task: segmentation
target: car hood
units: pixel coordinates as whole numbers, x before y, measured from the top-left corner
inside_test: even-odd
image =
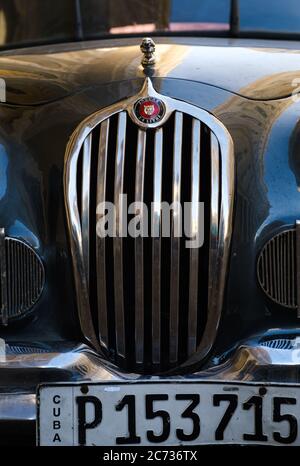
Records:
[[[185,80],[207,84],[253,100],[272,100],[288,97],[300,87],[300,46],[299,42],[189,38],[156,38],[156,53],[157,63],[153,71],[153,77]],[[27,48],[0,53],[0,77],[4,80],[6,88],[6,103],[18,105],[38,105],[57,100],[89,88],[112,82],[133,80],[144,76],[141,64],[140,39],[118,39]]]

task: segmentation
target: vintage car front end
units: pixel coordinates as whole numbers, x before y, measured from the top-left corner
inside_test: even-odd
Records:
[[[184,38],[156,38],[156,52],[151,40],[131,39],[42,47],[2,53],[0,67],[6,86],[6,101],[0,104],[0,254],[1,280],[0,425],[35,429],[38,417],[37,438],[41,445],[111,444],[152,445],[219,443],[294,444],[298,442],[297,405],[300,401],[299,377],[300,357],[299,300],[296,291],[300,289],[300,232],[299,97],[294,83],[299,71],[299,44],[248,40]],[[109,206],[113,207],[114,229],[109,227]],[[128,427],[126,410],[138,418]],[[162,205],[174,207],[165,215]],[[130,235],[130,227],[139,234]],[[165,221],[170,229],[165,235]]]

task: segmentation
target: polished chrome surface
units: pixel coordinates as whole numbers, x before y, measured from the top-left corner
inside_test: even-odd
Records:
[[[141,63],[144,68],[155,65],[155,44],[153,40],[153,39],[147,37],[143,39],[141,43],[140,48],[143,54],[143,57]]]
[[[18,422],[31,421],[35,421],[36,417],[36,397],[35,393],[24,394],[22,393],[15,393],[11,392],[6,394],[1,394],[0,399],[0,417],[2,422],[9,421]]]
[[[162,171],[163,143],[163,129],[161,128],[155,131],[154,154],[154,175],[153,186],[154,184],[153,207],[152,244],[152,359],[153,363],[159,363],[161,354],[161,327],[160,323],[161,315],[161,209]]]
[[[14,347],[6,344],[5,349],[0,355],[0,368],[1,372],[0,391],[0,416],[1,420],[27,421],[36,419],[36,388],[41,383],[61,382],[65,383],[96,382],[126,382],[158,380],[157,376],[139,376],[135,374],[118,371],[101,358],[98,354],[87,346],[69,343],[53,342],[45,351],[43,343],[40,351],[37,344],[35,349],[23,345],[24,353],[16,352]],[[272,383],[299,383],[300,367],[299,347],[296,336],[287,342],[279,344],[277,339],[265,341],[259,338],[241,343],[229,356],[215,361],[215,365],[206,368],[198,372],[194,372],[184,376],[170,376],[166,379],[170,382],[178,380],[191,380],[200,384],[204,381],[221,381],[252,382],[262,385]],[[9,375],[18,370],[19,377],[15,379]],[[282,376],[278,379],[278,370]],[[162,376],[159,380],[167,380]],[[47,371],[47,376],[42,375]]]
[[[83,155],[82,178],[82,199],[81,203],[82,207],[81,219],[82,217],[83,252],[83,256],[85,269],[86,273],[87,284],[89,287],[89,281],[90,265],[89,261],[90,235],[90,188],[91,166],[92,142],[92,136],[91,134],[85,139],[83,147]]]
[[[196,239],[199,229],[199,210],[200,176],[200,153],[201,131],[201,124],[199,120],[193,119],[192,126],[192,140],[191,179],[191,205],[190,220],[191,224],[190,228],[192,241]],[[197,320],[198,300],[199,258],[199,248],[190,248],[190,266],[189,295],[190,299],[189,302],[188,333],[188,355],[190,356],[195,352],[197,344]]]
[[[67,198],[68,205],[67,210],[69,225],[73,227],[69,229],[70,233],[71,251],[74,267],[76,271],[74,275],[80,324],[85,338],[96,348],[100,351],[100,346],[94,329],[90,307],[87,280],[85,266],[83,258],[83,250],[82,225],[79,211],[79,207],[77,187],[77,181],[78,165],[81,154],[82,145],[85,139],[90,133],[91,129],[88,126],[82,129],[82,139],[79,143],[77,139],[77,134],[73,133],[68,144],[72,147],[72,155],[66,164],[65,179],[65,194]]]
[[[225,158],[222,148],[222,139],[216,137],[216,133],[212,132],[210,141],[211,163],[211,179],[210,177],[211,189],[210,224],[209,253],[208,282],[208,310],[205,330],[200,345],[200,351],[206,355],[212,344],[211,336],[216,334],[220,319],[223,302],[223,293],[226,277],[226,268],[222,262],[228,254],[228,250],[230,238],[231,226],[232,205],[233,197],[233,162],[230,156]],[[199,352],[199,346],[196,353],[192,354],[189,361],[195,361],[195,357]],[[220,165],[220,156],[222,162]]]
[[[220,236],[219,224],[220,218],[219,206],[220,192],[220,175],[219,144],[214,134],[212,135],[211,142],[211,212],[210,227],[211,231],[210,238],[210,252],[209,275],[208,305],[209,309],[213,308],[216,302],[219,298],[219,295],[216,291],[216,282],[219,278],[216,273],[218,269],[218,264],[220,251],[218,249],[218,243]]]
[[[143,236],[142,235],[135,237],[135,310],[135,343],[136,361],[141,364],[144,359],[144,334],[145,330],[144,319],[144,261],[143,240]],[[145,215],[142,203],[144,199],[145,167],[146,139],[146,132],[139,129],[138,132],[137,143],[136,166],[135,196],[136,208],[136,215],[139,216],[142,224]]]
[[[149,129],[154,129],[153,146],[153,199],[154,203],[152,219],[152,264],[146,263],[142,251],[143,239],[134,239],[134,257],[135,267],[139,274],[132,277],[135,285],[134,302],[136,309],[133,319],[134,328],[135,364],[145,360],[144,347],[145,323],[143,314],[143,289],[146,265],[152,267],[151,303],[152,313],[151,362],[154,368],[160,365],[162,358],[162,299],[165,279],[170,281],[170,311],[169,328],[170,333],[169,358],[178,367],[184,367],[203,359],[211,348],[215,340],[221,314],[229,248],[231,235],[234,183],[233,149],[231,137],[225,127],[211,114],[195,106],[160,95],[153,88],[151,80],[147,78],[140,93],[92,115],[82,122],[73,134],[67,147],[65,159],[65,197],[71,243],[79,312],[83,333],[98,351],[97,331],[93,328],[89,288],[85,270],[82,224],[78,208],[77,189],[75,181],[82,147],[87,137],[100,125],[100,142],[107,146],[110,132],[102,137],[102,125],[108,121],[117,120],[115,155],[107,153],[107,147],[99,146],[99,156],[107,158],[106,162],[98,162],[98,178],[106,172],[105,164],[115,162],[114,198],[117,209],[117,234],[113,241],[115,321],[116,354],[127,360],[126,335],[130,330],[126,323],[128,309],[124,302],[124,251],[121,230],[123,207],[116,202],[124,190],[125,151],[126,143],[130,144],[128,129],[133,122],[137,137],[135,173],[130,174],[135,179],[134,198],[143,200],[143,184],[147,176],[145,169]],[[199,307],[194,284],[201,285],[201,277],[198,278],[199,258],[195,251],[188,251],[191,275],[187,288],[192,292],[186,305],[188,310],[184,318],[188,320],[187,358],[183,361],[179,359],[178,352],[179,337],[178,286],[180,263],[180,243],[174,234],[179,225],[178,215],[172,217],[171,275],[167,277],[162,276],[162,256],[161,215],[162,187],[169,177],[163,177],[164,143],[166,127],[174,117],[173,141],[168,144],[173,158],[173,173],[170,177],[173,202],[180,198],[183,149],[183,122],[190,117],[192,122],[191,145],[191,179],[190,194],[193,207],[200,195],[200,135],[205,129],[206,149],[211,146],[211,153],[204,155],[211,160],[211,182],[212,186],[209,249],[209,282],[208,286],[209,304],[203,312],[207,314],[201,340],[197,341]],[[162,121],[149,124],[139,121],[134,112],[135,103],[143,97],[156,97],[164,102],[166,111]],[[104,322],[105,339],[101,339],[102,330],[100,329],[100,345],[107,349],[107,318],[113,311],[100,293],[104,286],[104,282],[98,288],[98,304],[99,327]],[[98,270],[102,269],[103,277],[105,263],[104,244],[100,238],[98,242]],[[194,208],[192,213],[195,236],[199,231],[199,214]],[[104,186],[99,183],[97,189],[98,199],[103,198]],[[111,138],[115,141],[115,133],[111,133]],[[107,178],[103,183],[113,182]],[[107,316],[102,320],[103,312]]]
[[[291,228],[281,232],[270,239],[264,246],[259,256],[257,264],[257,271],[258,281],[265,294],[273,301],[282,306],[293,309],[298,308],[298,299],[297,295],[298,283],[298,276],[299,270],[298,265],[299,237],[299,226],[297,222],[296,228]]]
[[[172,200],[174,207],[171,216],[171,256],[170,291],[170,362],[173,363],[178,360],[179,304],[180,276],[180,233],[182,221],[182,216],[180,208],[181,194],[181,175],[182,155],[183,123],[183,116],[181,112],[175,112],[174,138],[173,149],[173,175]]]
[[[27,313],[38,301],[43,291],[45,279],[45,272],[43,264],[36,252],[28,245],[23,241],[5,236],[5,232],[3,228],[0,231],[0,258],[1,280],[1,325],[7,325],[10,319],[17,318]]]
[[[118,114],[118,123],[116,147],[115,168],[115,178],[114,199],[114,203],[116,211],[116,237],[114,241],[114,284],[115,306],[115,317],[116,339],[116,344],[117,352],[120,356],[125,357],[126,348],[125,337],[125,321],[124,298],[123,273],[123,245],[122,232],[124,211],[123,210],[123,204],[120,200],[124,190],[124,177],[125,155],[126,131],[126,123],[127,115],[125,111]]]
[[[98,312],[99,321],[101,321],[101,328],[99,325],[99,337],[101,345],[105,348],[108,349],[108,331],[107,310],[106,269],[105,260],[106,256],[105,245],[105,239],[96,234],[96,250],[97,272],[98,277],[97,284]],[[96,193],[97,206],[100,204],[105,202],[106,196],[107,165],[109,126],[110,120],[108,119],[101,123],[100,130],[99,149],[97,173],[97,195]],[[105,212],[96,212],[96,222],[99,218],[102,218]]]

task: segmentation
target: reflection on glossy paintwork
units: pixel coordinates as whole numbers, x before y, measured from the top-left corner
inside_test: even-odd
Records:
[[[278,328],[297,321],[297,316],[295,311],[283,311],[270,305],[263,297],[258,287],[255,274],[257,257],[265,241],[285,224],[293,224],[299,216],[300,199],[294,172],[289,168],[289,141],[299,118],[299,104],[295,104],[292,98],[266,102],[256,102],[234,96],[213,111],[230,130],[235,146],[237,190],[231,262],[227,293],[227,299],[224,322],[238,324],[241,333],[249,336],[259,329],[277,322]],[[224,336],[232,346],[237,335],[228,336],[229,332],[221,337],[224,345]]]
[[[300,110],[297,116],[296,115],[297,121],[295,125],[294,130],[290,139],[289,150],[289,161],[290,167],[295,177],[296,183],[299,192],[300,190]]]
[[[154,77],[183,79],[206,83],[212,86],[216,86],[253,99],[273,99],[288,96],[294,91],[293,80],[300,77],[300,61],[296,57],[300,53],[299,44],[293,43],[285,46],[285,42],[268,42],[270,48],[266,48],[266,41],[242,41],[226,39],[185,39],[177,40],[169,38],[156,39],[157,64],[155,68]],[[140,65],[141,55],[139,48],[139,39],[124,39],[120,48],[120,41],[110,41],[78,44],[61,47],[57,45],[50,48],[29,49],[26,53],[18,52],[13,55],[0,54],[0,77],[7,80],[7,102],[29,104],[46,102],[60,98],[90,87],[114,81],[132,80],[143,76],[143,71]]]

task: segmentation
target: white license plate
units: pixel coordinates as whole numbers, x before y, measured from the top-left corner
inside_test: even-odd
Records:
[[[48,446],[93,445],[103,446],[145,445],[150,446],[219,444],[253,444],[300,445],[300,386],[284,385],[269,385],[245,383],[191,382],[161,382],[106,383],[73,385],[63,384],[41,386],[38,391],[37,430],[38,444]]]

